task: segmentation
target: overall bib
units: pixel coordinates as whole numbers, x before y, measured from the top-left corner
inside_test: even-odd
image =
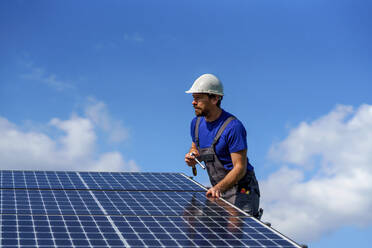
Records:
[[[247,171],[243,178],[235,185],[222,194],[223,198],[236,206],[242,209],[252,216],[256,216],[258,214],[258,210],[260,193],[258,183],[254,173],[254,171]],[[200,155],[198,158],[200,161],[204,161],[212,186],[214,186],[224,178],[231,170],[226,169],[215,153],[215,145],[218,141],[226,127],[232,120],[237,119],[233,116],[231,116],[225,120],[225,121],[218,131],[210,147],[204,148],[200,148],[199,143],[199,127],[201,118],[199,116],[197,119],[195,129],[195,137],[196,145]]]

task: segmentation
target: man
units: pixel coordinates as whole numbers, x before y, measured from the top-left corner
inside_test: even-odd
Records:
[[[206,193],[207,197],[217,198],[222,197],[253,216],[258,216],[258,210],[260,193],[254,170],[247,157],[247,150],[246,131],[241,122],[229,113],[221,109],[220,105],[224,94],[222,84],[218,78],[211,74],[204,74],[197,79],[187,93],[191,93],[193,97],[192,104],[195,110],[196,117],[191,121],[191,130],[192,142],[190,150],[185,156],[185,162],[190,166],[196,166],[195,156],[199,160],[205,163],[212,186]]]

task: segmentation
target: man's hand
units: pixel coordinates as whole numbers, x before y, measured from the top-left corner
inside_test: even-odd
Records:
[[[206,192],[206,196],[208,197],[217,198],[217,199],[221,197],[222,195],[222,193],[219,187],[217,187],[217,185],[211,188]]]
[[[188,166],[193,167],[194,167],[197,162],[195,161],[195,157],[198,157],[200,155],[197,148],[196,144],[193,142],[192,141],[191,147],[189,151],[185,156],[185,162],[186,162]],[[192,152],[194,155],[193,157],[191,154]]]
[[[199,154],[197,150],[192,150],[194,151],[189,150],[191,151],[185,155],[185,162],[186,162],[188,166],[195,166],[197,162],[195,161],[195,157],[199,156]],[[191,154],[192,153],[196,156],[192,156]]]

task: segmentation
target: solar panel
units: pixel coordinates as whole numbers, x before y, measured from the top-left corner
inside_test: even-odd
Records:
[[[211,200],[205,197],[205,189],[182,174],[172,173],[134,173],[80,172],[24,171],[0,171],[0,243],[1,247],[180,247],[301,247],[292,241],[231,205],[223,200]]]

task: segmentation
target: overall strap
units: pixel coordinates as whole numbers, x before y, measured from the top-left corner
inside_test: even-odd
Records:
[[[198,148],[199,150],[199,127],[201,119],[201,117],[198,117],[196,121],[195,128],[195,137],[196,145]]]
[[[214,146],[217,142],[220,137],[227,126],[232,120],[236,119],[237,118],[233,116],[229,116],[231,117],[227,118],[223,124],[218,131],[212,143],[211,147],[215,147]]]

